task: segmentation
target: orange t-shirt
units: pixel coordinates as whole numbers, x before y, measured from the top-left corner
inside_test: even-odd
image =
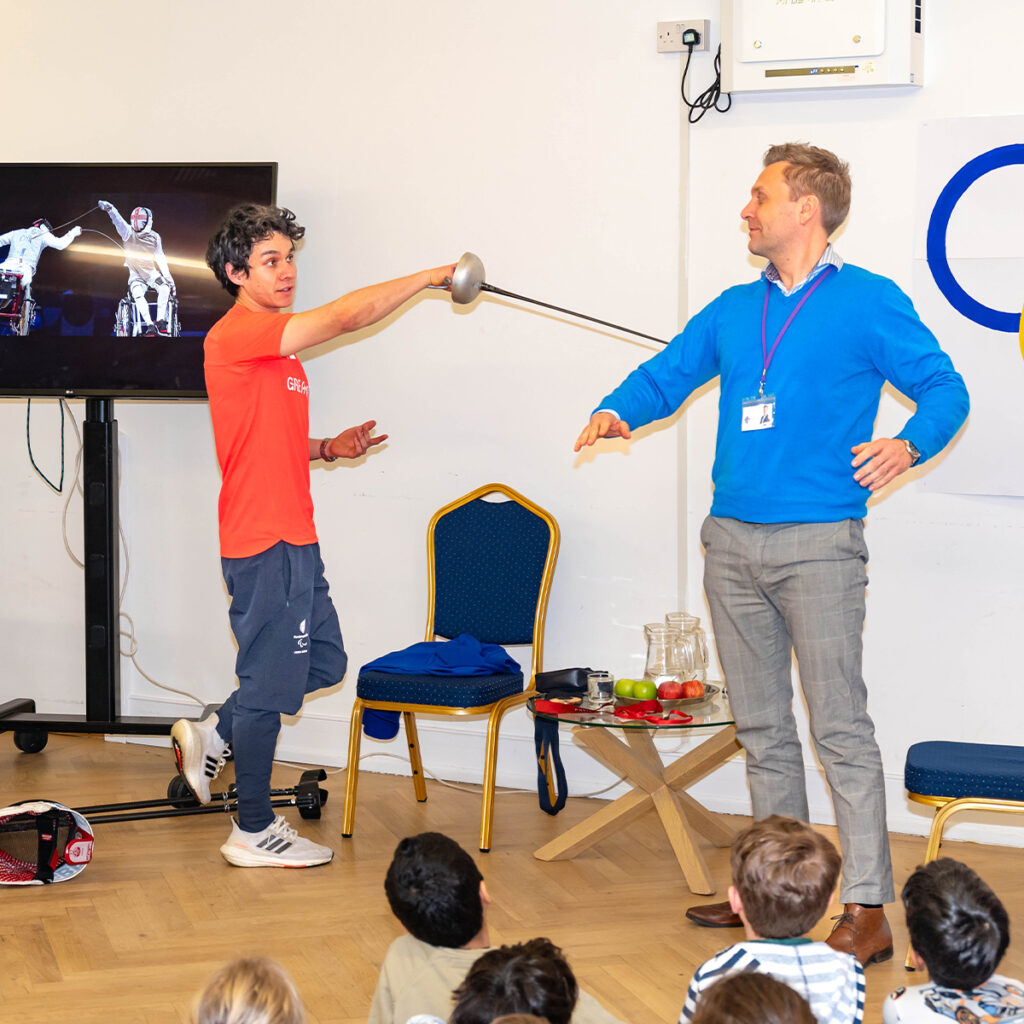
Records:
[[[246,557],[260,553],[280,541],[301,545],[317,542],[310,489],[308,434],[308,381],[298,358],[279,356],[281,337],[291,314],[250,311],[236,304],[210,329],[204,344],[206,381],[217,456],[223,476],[219,502],[220,555],[231,558]]]

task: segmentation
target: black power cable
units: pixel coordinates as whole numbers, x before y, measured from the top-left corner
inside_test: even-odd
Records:
[[[58,485],[54,485],[36,463],[33,455],[30,434],[31,401],[30,397],[27,401],[26,428],[26,439],[29,457],[32,467],[48,486],[57,493],[62,493],[64,479],[65,459],[64,426],[64,398],[58,400],[61,417],[60,452],[60,477]]]
[[[687,56],[680,87],[683,102],[689,108],[688,119],[691,124],[696,123],[710,110],[714,109],[724,113],[731,108],[731,94],[725,93],[726,106],[718,105],[723,95],[721,91],[721,45],[719,45],[714,61],[715,81],[691,103],[686,96],[686,78],[695,46],[700,42],[699,32],[688,30],[684,33],[683,40],[687,47]]]

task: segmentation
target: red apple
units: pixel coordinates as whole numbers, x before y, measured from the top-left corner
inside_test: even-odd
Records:
[[[658,699],[669,700],[681,699],[684,695],[684,686],[678,680],[670,680],[661,683],[658,687],[657,692]]]
[[[682,696],[686,698],[703,697],[705,692],[704,685],[698,680],[688,680],[681,684]]]

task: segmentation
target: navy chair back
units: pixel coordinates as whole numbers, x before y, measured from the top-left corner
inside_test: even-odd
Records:
[[[361,669],[349,732],[348,764],[342,836],[353,835],[362,729],[364,713],[401,714],[405,729],[416,801],[428,799],[415,718],[417,714],[446,715],[451,722],[467,716],[487,715],[482,792],[480,850],[486,852],[491,845],[500,725],[505,713],[528,702],[536,674],[542,667],[546,608],[560,541],[559,525],[548,512],[505,484],[493,483],[478,488],[439,509],[430,520],[427,533],[428,593],[425,641],[468,634],[483,643],[532,647],[530,671],[462,676],[422,676]],[[503,500],[484,500],[498,494]]]
[[[465,632],[484,642],[517,645],[533,644],[535,617],[552,531],[543,518],[514,500],[490,501],[478,498],[443,514],[435,523],[433,533],[434,634],[449,639]]]

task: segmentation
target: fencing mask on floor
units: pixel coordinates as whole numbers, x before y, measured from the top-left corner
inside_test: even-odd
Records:
[[[0,809],[0,885],[36,885],[68,880],[82,871],[92,858],[94,840],[90,825],[79,812],[55,802],[38,800],[22,802]]]

